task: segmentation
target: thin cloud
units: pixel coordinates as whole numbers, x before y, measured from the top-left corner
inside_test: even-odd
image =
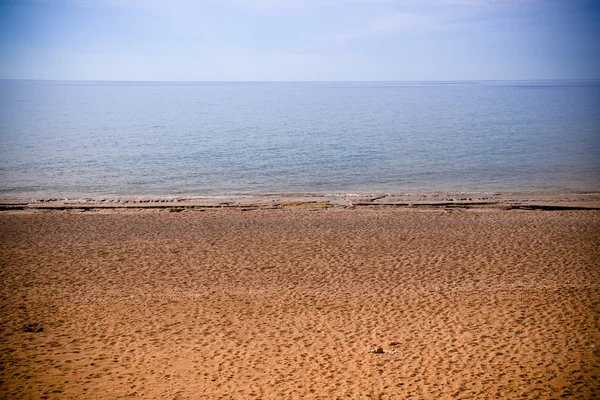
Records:
[[[437,19],[427,15],[411,12],[399,12],[393,14],[367,20],[363,25],[356,29],[349,31],[339,33],[332,36],[333,39],[345,41],[359,39],[365,37],[382,35],[395,34],[402,32],[422,32],[433,31],[447,28],[448,25]]]

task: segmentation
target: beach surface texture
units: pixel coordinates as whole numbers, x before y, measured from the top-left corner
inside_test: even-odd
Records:
[[[97,399],[120,398],[173,399],[518,399],[600,398],[600,209],[542,203],[463,204],[395,205],[378,200],[378,204],[355,201],[340,205],[325,201],[289,201],[241,205],[134,203],[72,205],[51,200],[34,204],[7,202],[0,215],[0,398],[9,399]]]

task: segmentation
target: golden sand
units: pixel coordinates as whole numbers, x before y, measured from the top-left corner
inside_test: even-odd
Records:
[[[377,209],[309,209],[300,207],[279,210],[157,211],[11,211],[0,213],[0,397],[10,399],[75,399],[136,398],[157,399],[406,399],[547,399],[600,397],[600,211],[445,210]]]

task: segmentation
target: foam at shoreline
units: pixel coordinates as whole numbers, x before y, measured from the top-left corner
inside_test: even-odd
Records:
[[[589,193],[505,192],[431,192],[429,193],[296,193],[274,194],[243,194],[211,196],[179,196],[175,195],[153,196],[140,195],[118,196],[49,197],[23,198],[16,197],[0,199],[0,210],[23,209],[149,209],[179,209],[258,208],[262,209],[304,207],[327,208],[384,207],[428,207],[483,208],[556,209],[600,209],[600,193],[594,192]]]

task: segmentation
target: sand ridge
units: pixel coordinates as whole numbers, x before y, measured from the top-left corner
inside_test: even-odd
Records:
[[[600,211],[443,210],[383,209],[295,209],[260,210],[221,209],[217,211],[107,211],[91,212],[27,210],[0,213],[0,354],[2,398],[240,398],[371,398],[375,399],[416,398],[594,398],[600,396]],[[26,332],[26,326],[43,328],[42,332]],[[383,355],[370,352],[380,345]]]

